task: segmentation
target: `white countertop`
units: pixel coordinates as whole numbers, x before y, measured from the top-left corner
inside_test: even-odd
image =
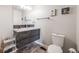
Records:
[[[14,29],[12,30],[18,32],[27,31],[37,29],[41,29],[37,27],[31,27],[29,28],[22,28],[18,29]]]

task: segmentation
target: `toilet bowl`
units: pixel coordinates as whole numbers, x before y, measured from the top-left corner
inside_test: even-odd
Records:
[[[63,51],[61,47],[54,45],[50,45],[47,50],[49,50],[46,52],[51,53],[63,53]]]
[[[62,46],[63,48],[64,39],[64,35],[52,33],[52,43],[54,44],[49,45],[47,51],[49,53],[63,53]]]

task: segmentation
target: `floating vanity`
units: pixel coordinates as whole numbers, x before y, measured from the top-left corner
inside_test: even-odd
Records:
[[[16,29],[12,30],[14,31],[14,33],[16,40],[16,48],[19,49],[20,49],[24,47],[28,44],[37,40],[40,39],[40,28],[35,27],[32,27],[28,28],[24,28]]]

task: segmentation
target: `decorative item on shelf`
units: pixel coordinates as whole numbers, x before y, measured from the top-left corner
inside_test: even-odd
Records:
[[[66,14],[70,14],[70,7],[65,7],[67,8],[62,8],[61,12],[63,15]]]
[[[57,10],[56,9],[52,9],[51,12],[51,17],[56,16],[57,12]]]
[[[37,18],[37,20],[44,19],[50,19],[50,17],[45,17],[41,18]]]

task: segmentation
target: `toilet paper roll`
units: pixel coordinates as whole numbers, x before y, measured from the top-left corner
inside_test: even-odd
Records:
[[[70,48],[67,50],[71,53],[77,53],[77,52],[74,48]]]

